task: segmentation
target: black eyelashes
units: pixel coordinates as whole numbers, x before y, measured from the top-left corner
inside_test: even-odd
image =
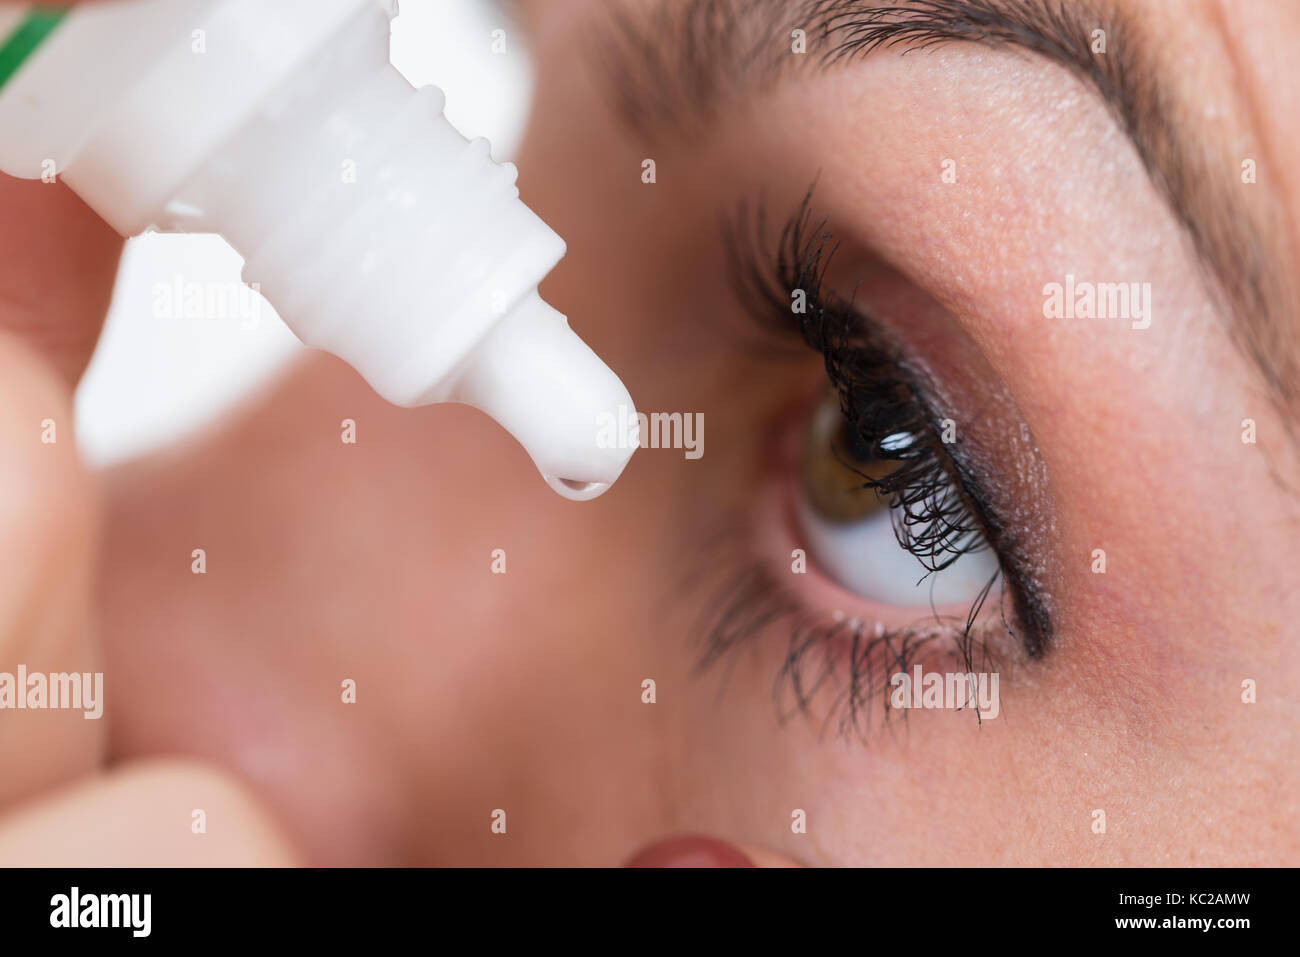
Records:
[[[855,468],[864,489],[874,489],[891,503],[891,519],[900,545],[919,560],[929,575],[945,569],[964,555],[989,547],[970,496],[971,480],[960,471],[943,444],[938,419],[913,382],[906,360],[881,343],[882,335],[868,333],[872,321],[826,287],[825,275],[838,247],[823,221],[813,222],[811,205],[814,182],[797,211],[782,228],[773,262],[765,268],[759,258],[765,225],[761,209],[756,213],[753,238],[742,240],[750,216],[742,208],[726,240],[741,301],[760,322],[780,327],[794,321],[805,344],[823,356],[828,379],[838,398],[845,418],[877,461],[898,463],[888,474],[874,478]],[[795,312],[790,305],[797,289],[807,298],[803,312]]]

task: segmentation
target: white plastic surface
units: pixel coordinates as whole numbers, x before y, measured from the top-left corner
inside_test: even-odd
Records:
[[[568,326],[566,318],[543,301],[535,289],[526,294],[463,363],[448,397],[481,408],[520,440],[553,490],[571,500],[588,500],[601,494],[620,476],[632,450],[597,445],[599,419],[604,411],[615,417],[619,408],[632,409],[631,399],[621,381]]]
[[[597,446],[599,416],[632,403],[621,383],[536,295],[536,285],[564,253],[563,242],[518,200],[513,166],[492,164],[485,140],[470,144],[441,116],[442,95],[430,87],[417,93],[387,62],[387,18],[373,0],[166,0],[202,11],[209,55],[191,52],[191,24],[181,24],[169,45],[145,29],[154,60],[139,63],[140,78],[66,161],[66,181],[123,232],[151,225],[170,230],[219,232],[246,256],[245,278],[256,283],[299,338],[347,359],[385,397],[402,405],[455,399],[477,405],[510,429],[557,491],[573,499],[592,498],[618,476],[632,451]],[[21,74],[0,93],[0,113],[22,81]],[[0,134],[10,148],[21,131],[5,128]],[[96,64],[81,64],[83,86]],[[31,68],[50,69],[39,52]],[[56,96],[41,115],[58,110]]]

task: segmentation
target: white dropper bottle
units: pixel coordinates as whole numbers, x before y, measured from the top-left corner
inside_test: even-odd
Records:
[[[0,107],[0,169],[14,176],[60,178],[125,237],[149,230],[220,233],[245,257],[245,270],[301,341],[344,358],[384,398],[403,407],[455,400],[481,408],[517,438],[553,489],[570,500],[593,499],[615,482],[635,447],[635,440],[601,443],[599,422],[636,420],[623,383],[538,295],[537,285],[565,253],[564,241],[519,200],[514,165],[493,163],[486,140],[467,141],[443,116],[443,94],[433,86],[415,90],[388,61],[391,2],[372,0],[133,0],[75,8],[70,14],[7,13],[10,39],[27,34],[15,53],[0,22]]]

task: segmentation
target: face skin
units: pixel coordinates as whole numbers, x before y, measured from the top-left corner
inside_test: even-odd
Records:
[[[1127,138],[1085,82],[1038,57],[958,43],[903,56],[885,50],[836,71],[799,73],[727,110],[705,132],[630,129],[615,112],[589,39],[609,8],[596,0],[522,4],[539,76],[531,129],[518,160],[522,196],[569,244],[542,293],[623,379],[642,411],[703,412],[705,455],[689,461],[680,449],[640,449],[612,491],[581,505],[554,496],[507,434],[467,407],[398,410],[383,403],[340,361],[313,357],[223,423],[178,448],[106,475],[97,618],[112,695],[107,711],[109,760],[184,753],[229,770],[266,804],[307,861],[332,864],[619,864],[645,844],[688,831],[738,844],[761,863],[828,865],[1294,864],[1300,857],[1300,741],[1295,730],[1300,502],[1289,422],[1229,337],[1226,308]],[[884,719],[879,695],[858,729],[838,734],[842,665],[802,712],[773,689],[790,643],[790,622],[775,620],[702,669],[706,622],[725,611],[720,592],[748,569],[759,569],[819,621],[839,613],[896,628],[925,615],[846,591],[812,551],[806,576],[791,573],[791,549],[810,547],[796,520],[799,439],[825,382],[822,359],[807,348],[782,358],[754,345],[757,331],[732,292],[719,218],[760,199],[774,227],[792,214],[815,177],[814,207],[841,243],[830,280],[883,324],[942,393],[932,398],[967,440],[992,500],[1018,522],[1052,616],[1051,642],[1032,657],[1022,637],[991,628],[1001,714],[980,724],[971,713],[921,709]],[[1198,68],[1170,73],[1180,102],[1208,121],[1227,156],[1259,158],[1258,184],[1239,184],[1239,159],[1222,174],[1242,190],[1265,190],[1287,236],[1300,229],[1300,198],[1279,184],[1298,145],[1284,52],[1300,40],[1300,18],[1282,2],[1227,14],[1213,4],[1142,5],[1142,23]],[[1151,283],[1154,321],[1045,318],[1043,286],[1066,276]],[[921,653],[925,670],[955,670],[949,655]],[[206,549],[208,574],[191,575],[191,549]],[[342,419],[357,421],[358,444],[339,442]],[[507,811],[507,835],[491,833],[493,809]],[[491,573],[493,549],[506,550],[507,574]],[[356,680],[357,703],[340,703],[343,680]],[[641,181],[644,158],[656,160],[656,183]],[[656,703],[642,703],[643,679],[656,681]],[[1241,441],[1244,418],[1256,421],[1256,443]],[[946,158],[956,160],[956,183],[940,178]],[[806,834],[791,829],[795,809],[806,812]]]

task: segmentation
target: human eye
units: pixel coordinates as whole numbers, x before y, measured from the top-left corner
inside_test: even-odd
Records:
[[[996,668],[999,653],[1040,656],[1051,638],[1046,599],[1022,529],[1003,511],[1012,503],[996,473],[992,441],[969,438],[1006,421],[996,411],[1006,392],[989,382],[989,397],[969,388],[959,400],[915,347],[894,331],[905,316],[883,317],[857,301],[859,291],[876,279],[857,280],[836,267],[837,242],[827,220],[814,214],[813,187],[773,236],[762,208],[743,206],[725,220],[724,238],[739,302],[765,333],[796,340],[822,358],[823,381],[790,417],[779,458],[785,491],[773,508],[785,514],[793,559],[790,577],[781,574],[778,560],[746,569],[721,592],[705,645],[706,663],[780,623],[791,635],[778,678],[778,695],[807,711],[819,693],[830,691],[841,730],[857,729],[893,675],[923,661],[936,668],[943,662],[967,673]],[[1033,449],[1022,444],[1011,457],[1032,481],[1046,483]]]

